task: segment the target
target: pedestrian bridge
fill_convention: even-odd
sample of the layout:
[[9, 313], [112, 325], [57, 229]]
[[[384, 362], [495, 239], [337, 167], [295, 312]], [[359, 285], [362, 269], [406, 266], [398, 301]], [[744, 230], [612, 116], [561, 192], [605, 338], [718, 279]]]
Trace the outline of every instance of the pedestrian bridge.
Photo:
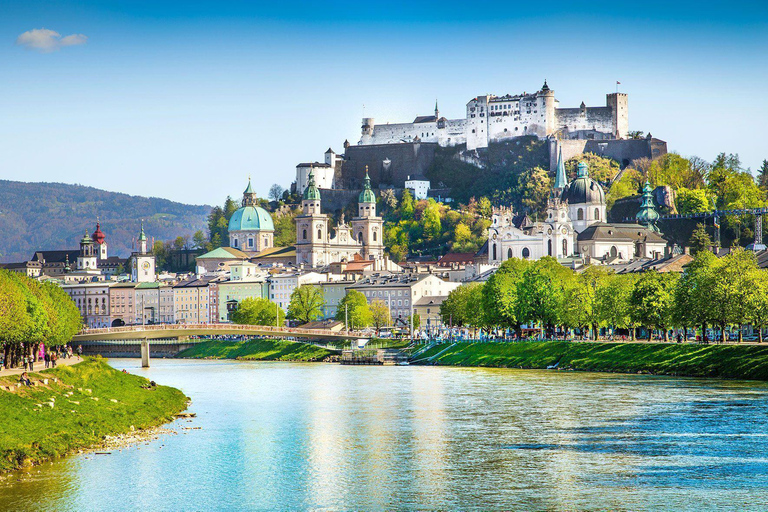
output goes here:
[[327, 329], [307, 329], [269, 326], [231, 324], [159, 324], [157, 325], [138, 325], [104, 328], [85, 329], [73, 337], [72, 344], [105, 341], [138, 340], [168, 340], [187, 341], [191, 337], [222, 336], [269, 336], [302, 339], [307, 340], [345, 340], [370, 337], [354, 331], [335, 332]]

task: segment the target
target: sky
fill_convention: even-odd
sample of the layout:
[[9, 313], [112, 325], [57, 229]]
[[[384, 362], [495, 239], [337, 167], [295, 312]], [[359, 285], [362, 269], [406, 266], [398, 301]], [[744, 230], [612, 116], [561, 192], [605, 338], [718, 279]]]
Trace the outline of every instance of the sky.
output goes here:
[[362, 116], [374, 117], [377, 123], [402, 122], [433, 112], [435, 99], [446, 118], [464, 118], [466, 102], [478, 94], [513, 94], [538, 90], [546, 78], [562, 107], [601, 106], [620, 80], [619, 90], [629, 95], [629, 130], [640, 130], [667, 141], [669, 150], [712, 160], [719, 152], [738, 153], [744, 166], [755, 170], [768, 155], [768, 1], [731, 2], [607, 1], [487, 2], [247, 2], [234, 0], [212, 2], [0, 0], [0, 179], [76, 183], [130, 194], [161, 197], [192, 204], [220, 204], [228, 194], [239, 199], [250, 175], [257, 192], [265, 196], [273, 182], [287, 188], [294, 179], [296, 163], [321, 160], [328, 146], [341, 153], [344, 139], [358, 143]]

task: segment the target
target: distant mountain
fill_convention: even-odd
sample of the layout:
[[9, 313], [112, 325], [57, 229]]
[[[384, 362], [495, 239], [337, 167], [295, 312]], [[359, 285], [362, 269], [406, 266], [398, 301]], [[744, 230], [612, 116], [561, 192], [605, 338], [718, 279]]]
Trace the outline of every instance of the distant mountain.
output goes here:
[[142, 219], [148, 237], [158, 240], [168, 240], [187, 235], [191, 237], [195, 230], [206, 230], [206, 218], [212, 207], [204, 205], [189, 205], [158, 198], [150, 198], [105, 191], [90, 187], [57, 183], [30, 183], [0, 180], [0, 262], [24, 261], [32, 257], [35, 250], [77, 249], [85, 230], [92, 235], [98, 217], [107, 240], [110, 255], [128, 256], [132, 249], [132, 241], [137, 237]]

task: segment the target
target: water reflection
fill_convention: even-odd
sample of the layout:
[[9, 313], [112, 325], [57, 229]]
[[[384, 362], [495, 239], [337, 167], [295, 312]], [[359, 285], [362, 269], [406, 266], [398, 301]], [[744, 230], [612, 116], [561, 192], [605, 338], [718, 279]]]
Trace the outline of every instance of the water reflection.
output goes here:
[[[488, 369], [343, 367], [339, 365], [156, 360], [150, 370], [141, 370], [133, 360], [113, 361], [114, 365], [181, 388], [192, 398], [196, 419], [173, 424], [179, 434], [105, 456], [76, 456], [0, 483], [0, 510], [99, 510], [386, 509], [693, 510], [729, 508], [765, 510], [768, 502], [768, 389], [762, 384], [638, 376]], [[181, 430], [192, 425], [201, 430]]]

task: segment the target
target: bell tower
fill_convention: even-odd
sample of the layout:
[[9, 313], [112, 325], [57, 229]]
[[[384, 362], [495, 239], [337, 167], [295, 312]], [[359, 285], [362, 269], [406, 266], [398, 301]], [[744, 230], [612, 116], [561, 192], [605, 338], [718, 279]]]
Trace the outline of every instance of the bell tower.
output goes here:
[[362, 251], [362, 256], [367, 259], [377, 260], [384, 258], [383, 229], [383, 218], [376, 216], [376, 197], [370, 186], [371, 182], [366, 165], [366, 175], [364, 181], [364, 187], [359, 196], [358, 201], [358, 216], [351, 221], [352, 233], [355, 240], [363, 246]]
[[321, 213], [321, 199], [320, 192], [314, 180], [314, 173], [310, 170], [307, 186], [304, 191], [302, 201], [303, 214], [296, 217], [296, 242], [297, 264], [307, 264], [314, 267], [328, 263], [327, 258], [329, 236], [327, 215]]
[[133, 282], [155, 282], [155, 256], [148, 248], [148, 239], [144, 230], [142, 220], [140, 233], [137, 242], [137, 250], [131, 254], [131, 273]]

